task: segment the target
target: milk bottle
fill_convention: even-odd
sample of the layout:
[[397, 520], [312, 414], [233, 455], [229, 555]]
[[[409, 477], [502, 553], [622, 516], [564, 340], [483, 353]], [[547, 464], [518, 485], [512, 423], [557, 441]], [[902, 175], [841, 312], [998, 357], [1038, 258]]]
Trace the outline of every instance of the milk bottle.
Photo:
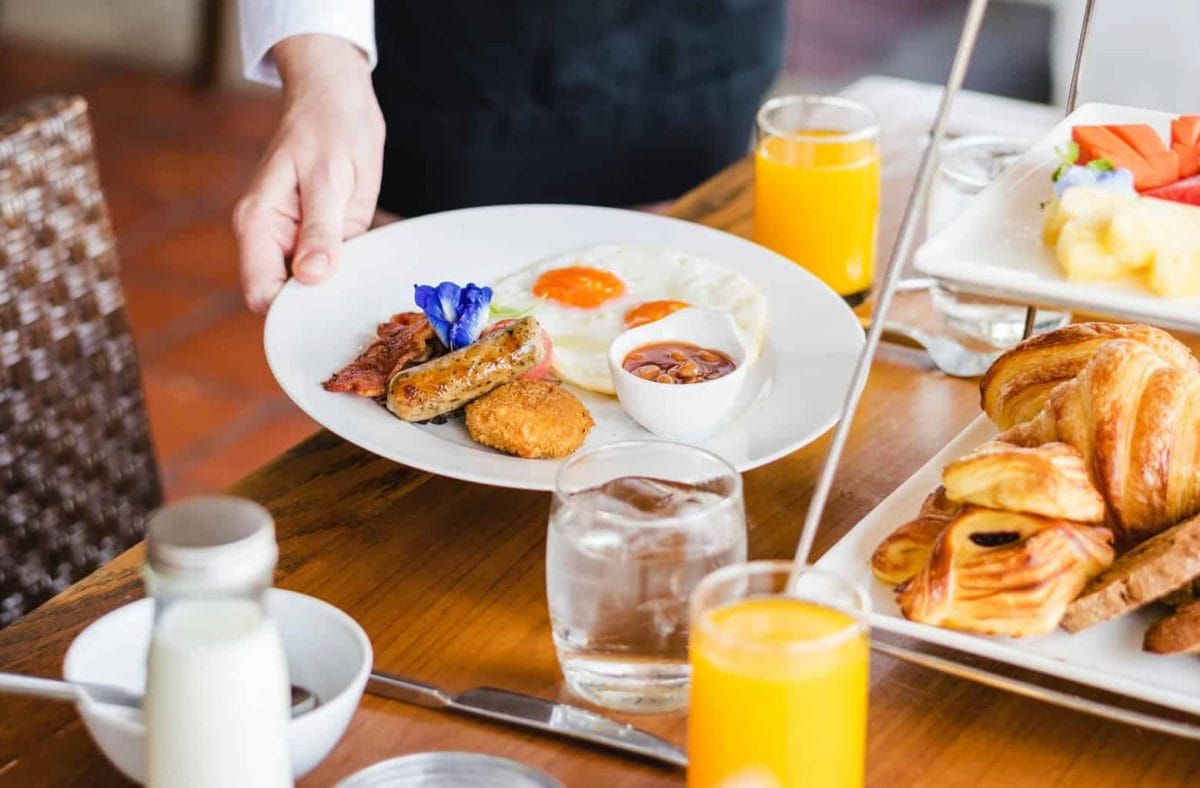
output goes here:
[[147, 735], [147, 785], [177, 788], [223, 788], [292, 786], [286, 733], [290, 709], [290, 687], [280, 635], [263, 606], [278, 555], [271, 515], [255, 502], [231, 497], [212, 496], [196, 498], [159, 510], [148, 523], [146, 585], [155, 602], [155, 618], [149, 658], [145, 708]]

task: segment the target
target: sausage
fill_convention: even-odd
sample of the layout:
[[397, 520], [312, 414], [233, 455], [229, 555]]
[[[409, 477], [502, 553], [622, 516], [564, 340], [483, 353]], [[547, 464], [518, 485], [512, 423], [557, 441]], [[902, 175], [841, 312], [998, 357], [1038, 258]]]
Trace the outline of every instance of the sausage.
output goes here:
[[525, 317], [495, 332], [482, 337], [471, 345], [398, 372], [389, 379], [387, 394], [387, 408], [404, 421], [417, 422], [424, 421], [452, 412], [504, 384], [517, 379], [545, 360], [546, 347], [542, 339], [542, 329], [534, 317]]

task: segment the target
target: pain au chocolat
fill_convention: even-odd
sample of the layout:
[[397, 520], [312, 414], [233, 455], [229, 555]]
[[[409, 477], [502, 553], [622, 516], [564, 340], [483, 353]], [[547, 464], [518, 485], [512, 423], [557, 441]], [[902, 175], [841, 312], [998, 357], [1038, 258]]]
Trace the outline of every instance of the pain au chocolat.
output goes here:
[[1105, 528], [1037, 515], [966, 506], [937, 538], [927, 563], [916, 576], [898, 591], [897, 599], [904, 616], [915, 621], [975, 633], [1018, 637], [1048, 633], [1057, 627], [1068, 605], [1089, 580], [1112, 562], [1111, 532]]

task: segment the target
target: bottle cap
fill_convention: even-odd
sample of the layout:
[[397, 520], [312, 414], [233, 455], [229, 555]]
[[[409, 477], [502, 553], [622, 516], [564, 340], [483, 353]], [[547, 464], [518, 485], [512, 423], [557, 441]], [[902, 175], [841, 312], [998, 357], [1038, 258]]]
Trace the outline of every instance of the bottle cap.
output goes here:
[[273, 518], [264, 507], [248, 499], [216, 495], [195, 497], [162, 508], [152, 515], [147, 526], [147, 561], [155, 574], [181, 581], [222, 586], [247, 582], [270, 573], [278, 557]]

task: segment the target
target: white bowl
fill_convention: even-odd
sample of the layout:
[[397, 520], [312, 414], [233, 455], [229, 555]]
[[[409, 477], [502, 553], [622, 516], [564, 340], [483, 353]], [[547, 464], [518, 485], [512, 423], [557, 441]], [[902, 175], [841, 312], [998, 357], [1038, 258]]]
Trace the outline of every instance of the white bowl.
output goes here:
[[[291, 720], [288, 735], [293, 774], [297, 778], [309, 772], [329, 754], [345, 732], [362, 696], [373, 661], [371, 644], [359, 624], [338, 608], [312, 597], [279, 589], [270, 589], [265, 602], [280, 631], [292, 683], [317, 694], [318, 707]], [[75, 638], [65, 655], [63, 671], [66, 680], [112, 684], [140, 694], [144, 691], [154, 600], [146, 598], [126, 605], [96, 620]], [[144, 782], [144, 725], [141, 711], [96, 703], [80, 692], [76, 705], [84, 724], [101, 751], [124, 775], [138, 783]]]
[[[728, 313], [692, 307], [680, 310], [664, 318], [624, 332], [610, 344], [608, 361], [618, 399], [629, 415], [655, 436], [674, 440], [693, 440], [712, 434], [729, 421], [753, 359], [736, 323]], [[671, 341], [686, 342], [705, 348], [718, 350], [729, 356], [736, 366], [732, 372], [715, 380], [683, 385], [669, 385], [643, 379], [623, 369], [623, 360], [629, 352], [644, 345]]]

